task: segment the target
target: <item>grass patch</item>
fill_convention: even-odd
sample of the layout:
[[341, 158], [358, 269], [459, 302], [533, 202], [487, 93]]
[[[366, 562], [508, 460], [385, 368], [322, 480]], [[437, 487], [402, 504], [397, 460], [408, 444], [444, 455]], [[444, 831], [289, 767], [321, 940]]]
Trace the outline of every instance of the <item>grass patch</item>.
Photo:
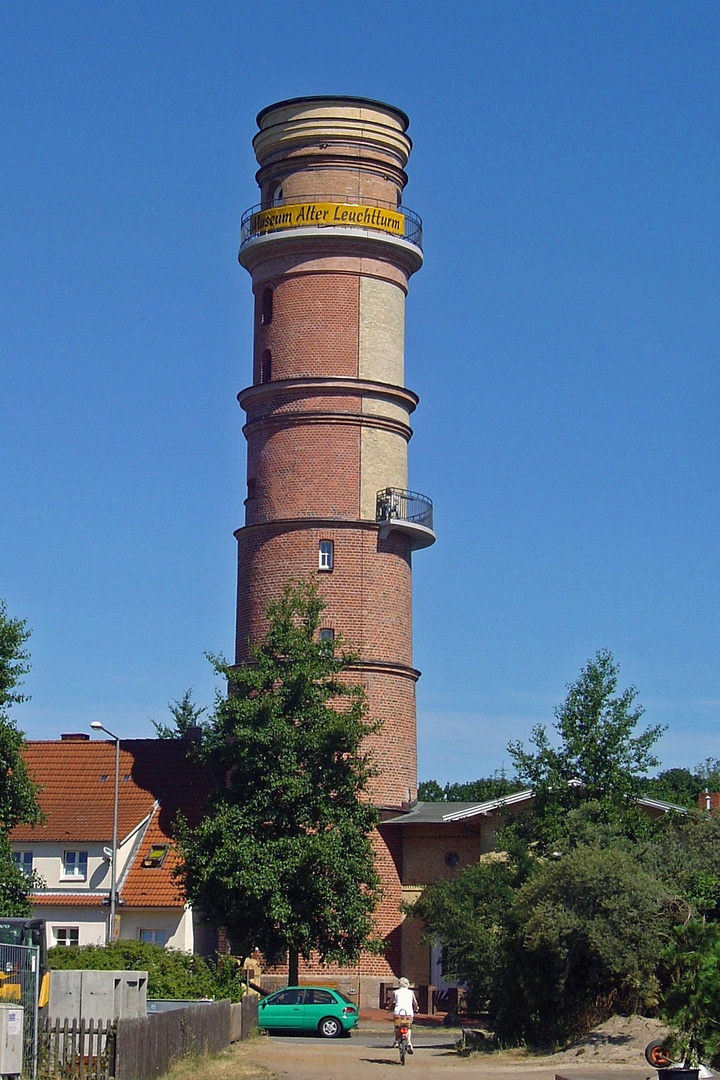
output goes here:
[[187, 1058], [175, 1065], [165, 1076], [165, 1080], [196, 1080], [199, 1076], [204, 1080], [268, 1080], [273, 1074], [262, 1067], [241, 1061], [243, 1044], [237, 1044], [218, 1054]]

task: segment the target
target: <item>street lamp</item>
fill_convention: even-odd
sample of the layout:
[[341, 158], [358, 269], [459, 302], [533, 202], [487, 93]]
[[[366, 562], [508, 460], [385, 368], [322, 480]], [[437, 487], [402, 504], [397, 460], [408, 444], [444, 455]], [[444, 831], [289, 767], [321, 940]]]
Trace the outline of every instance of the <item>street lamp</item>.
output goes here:
[[106, 944], [110, 944], [113, 938], [115, 923], [116, 899], [116, 887], [117, 881], [116, 868], [118, 841], [118, 811], [120, 738], [105, 727], [98, 721], [92, 721], [90, 727], [96, 731], [103, 731], [115, 741], [115, 777], [114, 800], [111, 876], [110, 908], [109, 923], [106, 932]]

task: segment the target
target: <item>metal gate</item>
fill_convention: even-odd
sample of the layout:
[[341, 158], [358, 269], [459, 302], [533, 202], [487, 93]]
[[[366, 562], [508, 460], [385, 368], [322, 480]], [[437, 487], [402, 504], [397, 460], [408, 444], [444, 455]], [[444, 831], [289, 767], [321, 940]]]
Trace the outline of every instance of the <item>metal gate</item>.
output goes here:
[[40, 988], [40, 949], [36, 946], [29, 946], [0, 944], [0, 1002], [10, 1004], [14, 1003], [22, 1005], [24, 1009], [23, 1048], [23, 1074], [35, 1078], [37, 1074], [38, 1044], [38, 1004]]

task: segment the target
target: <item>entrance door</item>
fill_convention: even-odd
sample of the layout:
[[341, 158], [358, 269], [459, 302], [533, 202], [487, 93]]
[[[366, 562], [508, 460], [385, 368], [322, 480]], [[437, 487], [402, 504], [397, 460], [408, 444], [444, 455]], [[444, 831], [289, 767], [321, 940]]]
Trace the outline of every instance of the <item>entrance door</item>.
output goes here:
[[443, 975], [442, 960], [442, 947], [438, 938], [435, 942], [431, 949], [431, 957], [430, 961], [431, 979], [432, 985], [436, 986], [439, 994], [444, 994], [449, 990], [458, 988], [462, 984], [456, 980], [446, 980]]

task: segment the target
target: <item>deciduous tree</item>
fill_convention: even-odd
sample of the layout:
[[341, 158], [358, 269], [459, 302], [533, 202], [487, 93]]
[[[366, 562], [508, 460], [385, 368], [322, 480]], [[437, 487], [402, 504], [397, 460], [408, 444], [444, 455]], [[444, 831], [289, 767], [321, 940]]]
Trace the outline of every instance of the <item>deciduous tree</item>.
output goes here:
[[575, 682], [569, 685], [566, 700], [555, 711], [558, 742], [554, 745], [544, 725], [538, 725], [533, 729], [530, 742], [535, 749], [526, 750], [522, 742], [511, 742], [508, 747], [518, 779], [535, 792], [531, 818], [540, 828], [536, 838], [550, 843], [563, 831], [565, 814], [582, 799], [596, 802], [609, 816], [630, 815], [632, 828], [642, 824], [634, 810], [635, 800], [642, 792], [646, 771], [659, 763], [652, 749], [664, 730], [662, 725], [652, 725], [638, 735], [634, 733], [644, 709], [636, 703], [636, 690], [632, 686], [617, 694], [618, 668], [609, 650], [601, 650], [586, 665]]
[[195, 831], [179, 823], [178, 842], [183, 861], [179, 874], [188, 898], [214, 927], [226, 929], [234, 951], [247, 954], [257, 946], [271, 963], [290, 955], [290, 981], [296, 980], [298, 956], [309, 957], [313, 950], [328, 961], [354, 962], [362, 949], [380, 948], [374, 934], [373, 914], [381, 894], [370, 835], [378, 819], [367, 795], [367, 785], [373, 771], [365, 740], [378, 727], [370, 718], [363, 688], [349, 676], [356, 656], [340, 638], [319, 641], [318, 632], [324, 603], [312, 582], [288, 583], [279, 600], [268, 606], [268, 631], [263, 641], [252, 650], [252, 662], [235, 668], [216, 658], [215, 669], [229, 680], [229, 694], [218, 697], [213, 715], [205, 729], [201, 752], [219, 780], [204, 819]]
[[4, 602], [0, 601], [0, 916], [22, 916], [30, 913], [31, 907], [27, 894], [32, 886], [38, 884], [39, 878], [26, 878], [15, 865], [8, 836], [12, 828], [19, 824], [38, 824], [42, 818], [38, 800], [38, 787], [29, 776], [22, 755], [23, 734], [17, 727], [11, 715], [12, 706], [23, 702], [26, 698], [19, 690], [23, 677], [29, 670], [29, 655], [23, 647], [30, 636], [24, 620], [9, 617]]

